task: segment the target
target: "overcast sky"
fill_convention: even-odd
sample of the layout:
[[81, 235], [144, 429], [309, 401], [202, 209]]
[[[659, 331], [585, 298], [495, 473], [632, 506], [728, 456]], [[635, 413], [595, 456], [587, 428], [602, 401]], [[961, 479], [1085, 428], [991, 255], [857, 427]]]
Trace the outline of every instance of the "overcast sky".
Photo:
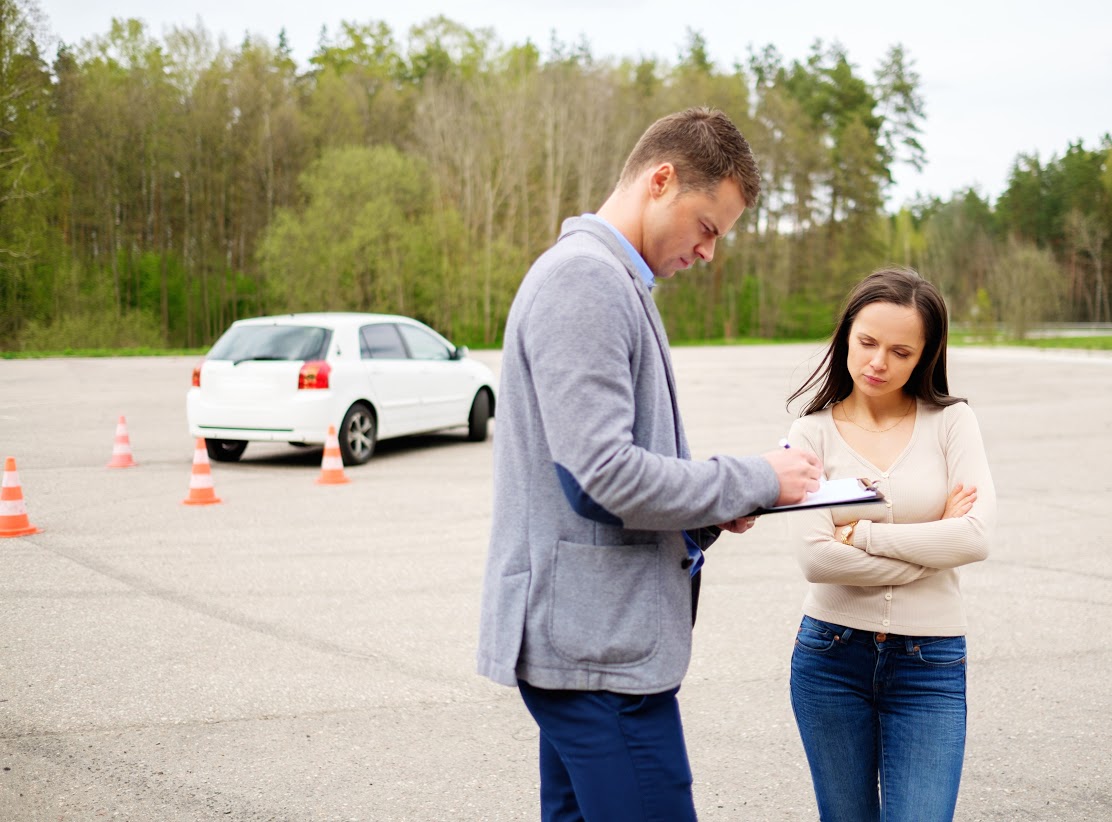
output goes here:
[[317, 46], [322, 26], [335, 33], [341, 21], [385, 21], [403, 45], [410, 27], [441, 14], [470, 28], [490, 27], [505, 46], [530, 40], [545, 51], [553, 33], [565, 43], [587, 39], [595, 56], [655, 57], [674, 63], [692, 28], [704, 36], [712, 59], [722, 71], [745, 59], [750, 46], [774, 45], [787, 61], [805, 58], [815, 38], [843, 43], [851, 60], [870, 81], [885, 51], [901, 42], [920, 76], [927, 117], [922, 140], [929, 164], [921, 174], [907, 167], [896, 168], [896, 185], [889, 193], [889, 205], [898, 205], [918, 192], [944, 197], [971, 185], [993, 200], [1004, 190], [1010, 167], [1019, 153], [1036, 153], [1044, 160], [1064, 153], [1071, 141], [1082, 140], [1086, 148], [1095, 149], [1102, 135], [1112, 131], [1112, 4], [1106, 0], [1059, 0], [1053, 2], [973, 0], [924, 3], [812, 0], [733, 0], [547, 0], [405, 0], [388, 3], [322, 0], [34, 0], [45, 14], [50, 32], [71, 45], [108, 30], [112, 17], [140, 17], [159, 38], [173, 25], [194, 26], [197, 21], [235, 46], [247, 31], [273, 42], [284, 27], [295, 58], [303, 67]]

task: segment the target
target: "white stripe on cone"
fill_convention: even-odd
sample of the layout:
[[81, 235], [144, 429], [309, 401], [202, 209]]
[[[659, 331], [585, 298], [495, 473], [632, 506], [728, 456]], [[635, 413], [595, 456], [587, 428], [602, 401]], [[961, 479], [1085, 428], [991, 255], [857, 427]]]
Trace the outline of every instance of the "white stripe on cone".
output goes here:
[[25, 515], [27, 512], [25, 502], [22, 498], [15, 500], [4, 500], [0, 501], [0, 517], [5, 516], [14, 516]]

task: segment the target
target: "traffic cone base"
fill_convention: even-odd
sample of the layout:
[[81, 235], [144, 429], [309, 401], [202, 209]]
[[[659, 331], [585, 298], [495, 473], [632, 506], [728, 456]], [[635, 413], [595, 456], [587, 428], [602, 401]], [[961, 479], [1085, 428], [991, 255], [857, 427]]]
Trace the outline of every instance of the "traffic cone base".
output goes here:
[[111, 460], [107, 463], [107, 467], [114, 468], [120, 468], [133, 467], [137, 465], [133, 458], [124, 415], [119, 415]]
[[202, 505], [220, 503], [221, 499], [215, 495], [208, 456], [204, 438], [198, 438], [196, 442], [188, 496], [182, 502], [187, 505]]
[[342, 484], [350, 482], [344, 473], [342, 457], [335, 427], [330, 425], [327, 433], [321, 468], [321, 473], [317, 480], [317, 484]]
[[14, 458], [6, 457], [2, 485], [0, 489], [0, 538], [24, 536], [39, 533], [40, 529], [30, 524], [27, 514]]

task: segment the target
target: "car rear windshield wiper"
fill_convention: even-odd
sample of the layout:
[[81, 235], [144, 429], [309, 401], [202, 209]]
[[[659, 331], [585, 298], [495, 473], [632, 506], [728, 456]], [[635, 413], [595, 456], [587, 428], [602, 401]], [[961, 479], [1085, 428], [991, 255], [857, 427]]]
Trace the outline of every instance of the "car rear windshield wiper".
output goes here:
[[284, 361], [289, 359], [285, 357], [275, 356], [256, 356], [252, 357], [248, 357], [239, 359], [233, 361], [233, 366], [236, 366], [241, 363], [247, 361]]

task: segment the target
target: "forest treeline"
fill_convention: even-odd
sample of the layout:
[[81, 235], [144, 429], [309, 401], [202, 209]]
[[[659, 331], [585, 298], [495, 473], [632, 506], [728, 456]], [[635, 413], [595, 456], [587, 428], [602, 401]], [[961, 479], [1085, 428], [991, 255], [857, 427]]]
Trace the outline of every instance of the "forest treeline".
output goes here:
[[918, 140], [925, 113], [913, 59], [897, 44], [866, 74], [839, 45], [816, 42], [806, 58], [788, 61], [771, 46], [751, 51], [725, 71], [710, 61], [702, 35], [692, 30], [676, 61], [598, 59], [587, 43], [502, 44], [492, 30], [472, 30], [439, 16], [399, 36], [382, 22], [347, 23], [321, 39], [305, 70], [297, 66], [283, 35], [275, 44], [252, 38], [228, 47], [200, 24], [155, 37], [137, 20], [113, 20], [107, 33], [45, 53], [51, 39], [33, 0], [0, 0], [0, 349], [27, 350], [126, 346], [191, 347], [209, 344], [236, 317], [299, 310], [368, 310], [417, 316], [461, 343], [497, 346], [512, 295], [532, 259], [552, 242], [564, 217], [598, 208], [617, 180], [624, 157], [645, 127], [662, 114], [695, 104], [722, 108], [737, 122], [760, 160], [765, 190], [709, 262], [664, 284], [656, 291], [673, 340], [824, 335], [849, 284], [881, 264], [913, 265], [945, 291], [955, 319], [990, 327], [1002, 322], [1019, 336], [1034, 322], [1112, 320], [1106, 282], [1112, 229], [1112, 139], [1089, 150], [1077, 142], [1053, 157], [1017, 156], [1006, 191], [993, 203], [974, 189], [885, 212], [884, 195], [900, 163], [920, 167], [928, 160]]

